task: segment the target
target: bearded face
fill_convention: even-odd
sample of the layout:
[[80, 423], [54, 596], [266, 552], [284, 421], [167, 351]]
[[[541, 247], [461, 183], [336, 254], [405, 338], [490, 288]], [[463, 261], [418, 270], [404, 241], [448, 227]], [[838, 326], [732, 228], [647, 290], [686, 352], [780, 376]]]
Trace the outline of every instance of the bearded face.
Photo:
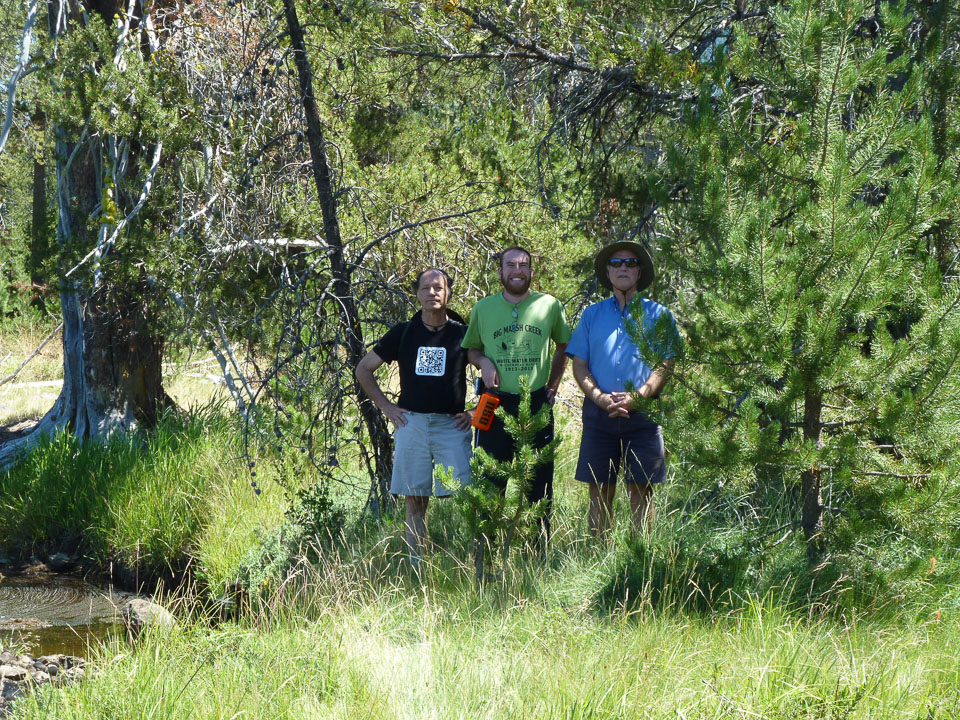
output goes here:
[[515, 250], [507, 253], [502, 257], [499, 272], [499, 278], [505, 290], [510, 294], [519, 296], [526, 294], [530, 287], [532, 276], [531, 258], [524, 251]]

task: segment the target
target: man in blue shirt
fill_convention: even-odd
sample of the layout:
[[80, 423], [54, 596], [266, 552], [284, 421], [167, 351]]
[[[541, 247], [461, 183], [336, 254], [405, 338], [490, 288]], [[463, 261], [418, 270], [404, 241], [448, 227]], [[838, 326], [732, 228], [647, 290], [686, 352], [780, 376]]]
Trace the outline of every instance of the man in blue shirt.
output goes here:
[[[583, 430], [575, 478], [588, 484], [590, 495], [588, 519], [590, 532], [596, 536], [603, 536], [610, 528], [618, 472], [625, 462], [624, 479], [629, 494], [632, 522], [638, 530], [651, 526], [654, 518], [653, 485], [667, 479], [661, 428], [636, 408], [633, 392], [645, 398], [655, 398], [665, 386], [680, 339], [670, 311], [652, 300], [635, 296], [654, 282], [655, 274], [651, 259], [643, 245], [624, 240], [601, 249], [595, 259], [595, 271], [599, 283], [614, 295], [585, 309], [566, 349], [573, 362], [573, 373], [585, 396], [583, 408]], [[641, 329], [646, 347], [639, 349], [627, 332], [627, 323], [634, 319]]]

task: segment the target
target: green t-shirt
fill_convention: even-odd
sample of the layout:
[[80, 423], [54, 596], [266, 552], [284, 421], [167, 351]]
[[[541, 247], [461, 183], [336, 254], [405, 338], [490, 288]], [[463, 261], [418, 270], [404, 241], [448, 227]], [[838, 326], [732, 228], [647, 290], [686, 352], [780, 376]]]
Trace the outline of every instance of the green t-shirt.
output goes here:
[[550, 340], [559, 343], [567, 343], [571, 336], [571, 331], [566, 321], [562, 305], [554, 296], [532, 291], [525, 300], [515, 306], [499, 294], [486, 297], [477, 302], [472, 309], [467, 332], [462, 342], [462, 347], [480, 349], [491, 359], [498, 371], [501, 390], [519, 394], [521, 377], [527, 377], [531, 391], [539, 389], [546, 385], [549, 378], [552, 355]]

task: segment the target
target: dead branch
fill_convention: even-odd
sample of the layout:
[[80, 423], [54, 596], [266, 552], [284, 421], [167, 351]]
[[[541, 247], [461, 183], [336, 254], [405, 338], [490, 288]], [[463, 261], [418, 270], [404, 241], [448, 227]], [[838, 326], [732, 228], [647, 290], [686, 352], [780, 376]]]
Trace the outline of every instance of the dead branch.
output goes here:
[[7, 141], [12, 124], [14, 113], [14, 104], [17, 86], [20, 79], [26, 72], [29, 63], [33, 29], [36, 22], [39, 0], [30, 0], [24, 25], [21, 53], [17, 64], [7, 85], [7, 106], [4, 124], [0, 133], [0, 153], [2, 153]]
[[45, 346], [55, 335], [61, 331], [63, 327], [63, 323], [61, 322], [56, 329], [47, 336], [33, 353], [29, 356], [8, 376], [0, 380], [0, 386], [13, 381], [26, 365], [41, 352]]

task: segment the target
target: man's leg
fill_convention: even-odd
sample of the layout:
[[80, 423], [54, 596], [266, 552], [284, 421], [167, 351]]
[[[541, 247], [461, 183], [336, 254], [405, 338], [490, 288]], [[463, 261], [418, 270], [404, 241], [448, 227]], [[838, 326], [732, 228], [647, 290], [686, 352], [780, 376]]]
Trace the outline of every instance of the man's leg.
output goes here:
[[409, 550], [412, 564], [418, 566], [426, 534], [426, 510], [428, 501], [433, 489], [433, 467], [429, 442], [428, 418], [423, 414], [407, 412], [407, 425], [394, 429], [394, 463], [390, 490], [392, 494], [405, 496], [405, 540]]
[[[546, 547], [549, 542], [551, 533], [551, 520], [553, 496], [553, 485], [555, 462], [551, 460], [541, 464], [535, 468], [531, 486], [527, 494], [527, 500], [532, 504], [546, 499], [545, 513], [540, 520], [540, 530], [538, 539], [539, 549], [541, 553], [545, 552]], [[555, 422], [552, 408], [550, 408], [548, 425], [535, 436], [533, 443], [535, 449], [541, 449], [553, 441], [555, 434]], [[545, 391], [540, 390], [531, 395], [531, 412], [535, 414], [547, 403]]]
[[627, 484], [630, 499], [631, 515], [633, 526], [637, 532], [648, 532], [652, 529], [655, 518], [655, 507], [653, 493], [653, 484]]
[[627, 465], [625, 479], [630, 497], [631, 517], [634, 528], [639, 532], [649, 532], [653, 527], [655, 516], [653, 492], [654, 485], [665, 481], [666, 477], [665, 455], [661, 429], [638, 412], [632, 415], [628, 421], [629, 431], [624, 440], [626, 461]]
[[427, 539], [426, 526], [426, 513], [430, 497], [406, 496], [405, 511], [405, 536], [410, 555], [412, 565], [417, 569], [423, 554]]
[[551, 520], [553, 496], [554, 461], [550, 461], [539, 466], [535, 469], [532, 484], [526, 498], [531, 505], [540, 501], [545, 500], [544, 514], [538, 519], [539, 529], [536, 548], [540, 553], [544, 553], [551, 536]]
[[595, 483], [589, 485], [589, 498], [588, 525], [590, 534], [596, 538], [602, 538], [607, 534], [612, 525], [613, 509], [616, 487], [615, 483]]
[[619, 434], [617, 421], [610, 418], [591, 401], [585, 399], [582, 417], [583, 421], [581, 441], [575, 479], [588, 485], [589, 491], [588, 528], [591, 535], [597, 538], [604, 536], [612, 525], [613, 505], [616, 488], [616, 480], [622, 460], [623, 448]]

